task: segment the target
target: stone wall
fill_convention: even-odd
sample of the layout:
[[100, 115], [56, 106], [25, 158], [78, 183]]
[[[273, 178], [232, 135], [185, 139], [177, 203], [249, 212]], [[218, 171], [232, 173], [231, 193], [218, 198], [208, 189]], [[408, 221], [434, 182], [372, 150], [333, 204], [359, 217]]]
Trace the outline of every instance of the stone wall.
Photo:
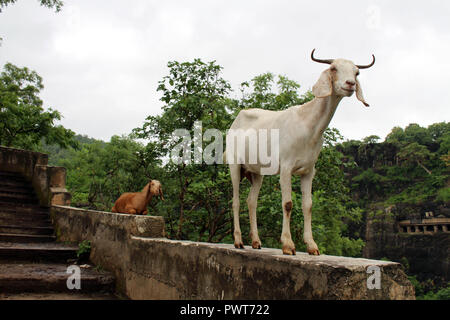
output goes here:
[[42, 206], [61, 205], [70, 205], [71, 194], [65, 189], [66, 177], [66, 170], [64, 167], [48, 166], [48, 155], [41, 153], [18, 149], [3, 147], [0, 146], [0, 171], [20, 173], [27, 180], [31, 183], [37, 195]]
[[[244, 250], [235, 248], [231, 245], [168, 240], [164, 236], [164, 221], [162, 217], [129, 215], [85, 210], [62, 206], [52, 206], [51, 213], [59, 241], [78, 241], [91, 240], [91, 261], [114, 273], [118, 279], [117, 288], [131, 299], [414, 299], [414, 289], [399, 265], [391, 262], [330, 256], [310, 256], [305, 253], [299, 253], [295, 256], [285, 256], [277, 249], [252, 250], [248, 247]], [[381, 272], [381, 289], [367, 289], [368, 266], [377, 266]]]
[[103, 267], [109, 271], [113, 272], [116, 277], [118, 289], [122, 292], [127, 292], [126, 286], [128, 273], [130, 262], [129, 248], [131, 236], [164, 237], [164, 220], [162, 217], [130, 215], [96, 211], [64, 206], [51, 206], [51, 216], [58, 241], [78, 243], [88, 239], [91, 243], [91, 251], [90, 258], [95, 264]]

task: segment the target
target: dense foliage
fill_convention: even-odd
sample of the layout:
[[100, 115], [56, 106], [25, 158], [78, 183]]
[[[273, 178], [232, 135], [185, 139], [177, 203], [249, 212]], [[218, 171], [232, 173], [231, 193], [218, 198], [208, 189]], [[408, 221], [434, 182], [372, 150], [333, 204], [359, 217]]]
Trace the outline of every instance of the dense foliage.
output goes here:
[[57, 111], [49, 108], [46, 112], [43, 107], [43, 102], [39, 97], [39, 93], [43, 88], [42, 78], [37, 73], [26, 68], [20, 68], [10, 63], [6, 63], [0, 76], [0, 145], [20, 147], [26, 149], [36, 149], [40, 144], [43, 138], [47, 144], [57, 144], [62, 147], [77, 147], [77, 143], [73, 140], [74, 132], [60, 125], [56, 125], [55, 122], [61, 119], [61, 114]]
[[355, 162], [359, 165], [349, 172], [349, 182], [353, 190], [358, 191], [354, 194], [358, 199], [359, 205], [364, 207], [370, 204], [381, 203], [387, 206], [392, 204], [427, 205], [431, 203], [438, 204], [445, 204], [450, 202], [450, 189], [448, 184], [449, 178], [450, 123], [446, 122], [432, 124], [425, 129], [417, 124], [410, 124], [405, 129], [394, 127], [383, 142], [377, 143], [378, 137], [371, 136], [360, 141], [347, 141], [337, 146], [338, 150], [345, 154], [347, 163]]

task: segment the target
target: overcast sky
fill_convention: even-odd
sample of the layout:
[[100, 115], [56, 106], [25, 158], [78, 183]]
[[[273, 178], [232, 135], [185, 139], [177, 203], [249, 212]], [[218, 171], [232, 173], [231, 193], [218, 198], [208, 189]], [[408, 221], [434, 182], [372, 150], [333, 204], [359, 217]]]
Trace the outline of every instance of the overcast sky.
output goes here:
[[354, 96], [341, 102], [330, 126], [338, 128], [346, 139], [359, 139], [374, 134], [384, 138], [394, 126], [405, 126], [412, 122], [427, 126], [433, 123], [450, 120], [450, 1], [295, 1], [227, 0], [180, 1], [66, 0], [61, 12], [39, 6], [38, 0], [19, 0], [16, 4], [6, 7], [0, 15], [0, 36], [4, 39], [0, 48], [0, 66], [8, 62], [33, 69], [43, 77], [45, 87], [41, 95], [46, 107], [57, 108], [64, 117], [61, 123], [77, 133], [108, 141], [112, 135], [128, 134], [134, 128], [142, 125], [147, 116], [160, 113], [162, 104], [156, 91], [157, 83], [167, 72], [167, 61], [192, 61], [195, 57], [207, 61], [215, 60], [224, 67], [223, 77], [232, 83], [237, 98], [239, 84], [267, 71], [288, 76], [302, 85], [301, 92], [309, 90], [326, 67], [311, 61], [309, 56], [312, 49], [316, 48], [316, 56], [323, 58], [346, 58], [358, 64], [369, 64], [373, 52], [378, 62], [370, 69], [361, 71], [360, 80], [366, 100], [371, 106], [367, 109]]

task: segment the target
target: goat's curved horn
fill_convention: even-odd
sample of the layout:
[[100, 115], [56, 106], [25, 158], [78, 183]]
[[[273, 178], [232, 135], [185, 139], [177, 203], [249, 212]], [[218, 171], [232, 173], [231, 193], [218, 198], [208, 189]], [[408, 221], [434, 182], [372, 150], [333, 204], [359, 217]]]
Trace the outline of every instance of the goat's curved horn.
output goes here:
[[368, 65], [355, 65], [360, 69], [365, 69], [369, 68], [374, 65], [375, 61], [375, 57], [372, 53], [373, 62]]
[[315, 49], [313, 49], [311, 53], [311, 59], [316, 62], [328, 64], [334, 63], [332, 62], [335, 60], [331, 59], [316, 59], [314, 56]]

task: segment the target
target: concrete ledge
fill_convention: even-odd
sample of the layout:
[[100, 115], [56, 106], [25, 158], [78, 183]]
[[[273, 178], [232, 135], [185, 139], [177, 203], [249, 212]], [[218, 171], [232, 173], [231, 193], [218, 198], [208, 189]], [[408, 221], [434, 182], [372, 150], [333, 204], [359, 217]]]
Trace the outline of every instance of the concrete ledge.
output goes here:
[[165, 237], [164, 224], [164, 218], [157, 216], [146, 216], [126, 214], [122, 214], [100, 211], [89, 210], [66, 206], [60, 206], [56, 205], [51, 207], [51, 216], [56, 229], [58, 240], [63, 241], [78, 242], [84, 240], [96, 240], [97, 235], [101, 235], [103, 239], [108, 239], [122, 241], [127, 240], [131, 235], [145, 237]]
[[[164, 238], [164, 221], [162, 217], [133, 215], [94, 211], [62, 206], [52, 206], [51, 213], [59, 241], [77, 241], [91, 240], [91, 261], [114, 273], [118, 282], [116, 288], [131, 299], [327, 299], [414, 299], [414, 289], [398, 263], [372, 260], [330, 256], [310, 256], [305, 253], [299, 253], [295, 256], [286, 256], [278, 249], [235, 249], [233, 245], [204, 243], [171, 240]], [[381, 289], [367, 289], [367, 280], [372, 274], [366, 273], [369, 266], [379, 266], [381, 278]]]
[[[247, 246], [245, 250], [235, 249], [233, 245], [202, 243], [186, 241], [176, 241], [165, 239], [152, 239], [133, 236], [130, 245], [130, 268], [127, 283], [127, 295], [134, 299], [345, 299], [414, 299], [414, 289], [398, 263], [324, 255], [318, 256], [311, 256], [305, 253], [299, 253], [295, 256], [286, 256], [278, 249], [267, 249], [255, 250]], [[381, 272], [381, 289], [367, 289], [367, 278], [372, 275], [367, 273], [368, 266], [378, 266]]]
[[132, 235], [146, 237], [165, 237], [164, 224], [164, 220], [162, 217], [148, 216], [141, 216], [88, 210], [65, 206], [52, 206], [50, 211], [56, 234], [58, 241], [78, 243], [88, 239], [91, 243], [91, 250], [90, 259], [96, 264], [101, 266], [114, 274], [117, 280], [117, 287], [119, 291], [124, 291], [129, 265], [129, 240]]

